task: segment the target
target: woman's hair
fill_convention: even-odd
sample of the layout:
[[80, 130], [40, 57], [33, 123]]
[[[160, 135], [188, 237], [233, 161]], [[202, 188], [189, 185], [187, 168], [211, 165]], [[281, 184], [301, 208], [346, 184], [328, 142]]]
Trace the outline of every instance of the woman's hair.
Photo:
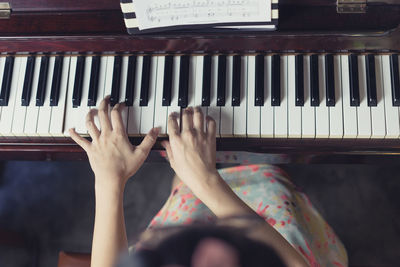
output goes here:
[[224, 241], [238, 251], [239, 262], [241, 267], [259, 267], [272, 266], [276, 267], [285, 266], [283, 262], [272, 248], [263, 243], [251, 239], [239, 232], [240, 230], [215, 225], [207, 226], [191, 226], [165, 239], [154, 249], [141, 249], [136, 251], [131, 255], [122, 260], [119, 267], [156, 267], [171, 264], [175, 264], [185, 266], [191, 266], [192, 255], [200, 241], [206, 238], [215, 238]]

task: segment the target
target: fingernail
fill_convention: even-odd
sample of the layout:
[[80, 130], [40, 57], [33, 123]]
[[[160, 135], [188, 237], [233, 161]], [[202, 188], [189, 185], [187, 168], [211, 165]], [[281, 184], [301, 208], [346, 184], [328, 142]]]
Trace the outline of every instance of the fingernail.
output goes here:
[[158, 135], [160, 133], [161, 127], [154, 127], [156, 128], [152, 128], [154, 129], [152, 130], [154, 135]]

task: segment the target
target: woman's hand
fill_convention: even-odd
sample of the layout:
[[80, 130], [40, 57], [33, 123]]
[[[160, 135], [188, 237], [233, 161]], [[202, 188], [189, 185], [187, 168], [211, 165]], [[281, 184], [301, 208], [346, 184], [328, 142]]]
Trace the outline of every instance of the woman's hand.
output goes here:
[[[108, 185], [117, 183], [120, 186], [124, 186], [126, 182], [141, 166], [147, 157], [157, 138], [159, 128], [153, 128], [145, 137], [141, 144], [136, 147], [130, 143], [122, 120], [121, 113], [124, 104], [118, 104], [113, 107], [111, 111], [111, 116], [108, 115], [109, 97], [106, 97], [101, 103], [98, 110], [94, 109], [90, 110], [86, 117], [86, 126], [92, 141], [91, 142], [77, 134], [73, 128], [69, 130], [72, 139], [84, 149], [88, 155], [89, 161], [96, 178], [96, 183], [105, 183]], [[94, 122], [94, 116], [98, 115], [101, 128], [101, 132], [96, 126]]]
[[177, 114], [170, 114], [168, 121], [168, 130], [169, 140], [161, 143], [166, 150], [171, 166], [179, 177], [192, 191], [195, 191], [205, 183], [211, 182], [207, 179], [213, 179], [217, 174], [215, 158], [216, 156], [216, 123], [211, 117], [207, 116], [206, 121], [207, 127], [204, 131], [204, 116], [200, 108], [194, 108], [189, 107], [183, 111], [181, 124], [183, 125], [181, 133], [177, 120]]

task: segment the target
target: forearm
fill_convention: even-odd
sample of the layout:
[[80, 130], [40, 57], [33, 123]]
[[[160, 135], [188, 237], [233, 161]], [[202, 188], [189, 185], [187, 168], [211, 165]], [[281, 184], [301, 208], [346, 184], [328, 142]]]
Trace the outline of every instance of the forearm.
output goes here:
[[[259, 217], [259, 215], [254, 211], [234, 193], [227, 183], [217, 174], [204, 180], [206, 182], [196, 188], [198, 189], [193, 193], [219, 218], [234, 216], [255, 216]], [[250, 237], [257, 240], [265, 243], [275, 249], [275, 250], [288, 266], [308, 266], [304, 259], [277, 230], [276, 230], [263, 219], [258, 225], [253, 227]]]
[[127, 241], [123, 207], [123, 197], [124, 187], [116, 184], [100, 184], [96, 183], [95, 188], [95, 197], [96, 201], [95, 216], [95, 221], [92, 246], [91, 267], [109, 267], [114, 266], [120, 254], [127, 251]]
[[220, 218], [224, 217], [244, 215], [244, 216], [251, 215], [257, 215], [254, 211], [239, 198], [232, 190], [226, 182], [222, 179], [218, 173], [209, 175], [206, 179], [199, 179], [202, 183], [197, 186], [193, 190], [195, 194], [216, 216]]

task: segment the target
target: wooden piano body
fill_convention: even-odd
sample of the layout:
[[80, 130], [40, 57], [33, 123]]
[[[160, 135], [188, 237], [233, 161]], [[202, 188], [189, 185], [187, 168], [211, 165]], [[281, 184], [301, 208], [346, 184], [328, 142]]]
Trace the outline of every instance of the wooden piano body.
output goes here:
[[[270, 53], [285, 54], [308, 53], [334, 53], [338, 54], [359, 53], [387, 54], [400, 53], [400, 1], [367, 2], [367, 13], [337, 13], [337, 2], [333, 0], [279, 0], [279, 23], [278, 30], [273, 32], [237, 32], [209, 33], [199, 30], [191, 32], [185, 31], [131, 36], [127, 34], [118, 0], [88, 0], [84, 1], [74, 0], [9, 0], [11, 8], [10, 18], [0, 20], [0, 53], [39, 52], [58, 52], [62, 53], [77, 52], [123, 52], [153, 54], [161, 53], [210, 54], [220, 53], [235, 54]], [[391, 155], [399, 153], [400, 139], [293, 139], [243, 138], [218, 138], [217, 150], [248, 151], [271, 153], [284, 153], [296, 155]], [[0, 138], [0, 159], [36, 160], [53, 159], [85, 159], [85, 153], [68, 138], [19, 138]], [[140, 142], [141, 137], [131, 137], [133, 144]], [[158, 142], [154, 149], [162, 149]]]

